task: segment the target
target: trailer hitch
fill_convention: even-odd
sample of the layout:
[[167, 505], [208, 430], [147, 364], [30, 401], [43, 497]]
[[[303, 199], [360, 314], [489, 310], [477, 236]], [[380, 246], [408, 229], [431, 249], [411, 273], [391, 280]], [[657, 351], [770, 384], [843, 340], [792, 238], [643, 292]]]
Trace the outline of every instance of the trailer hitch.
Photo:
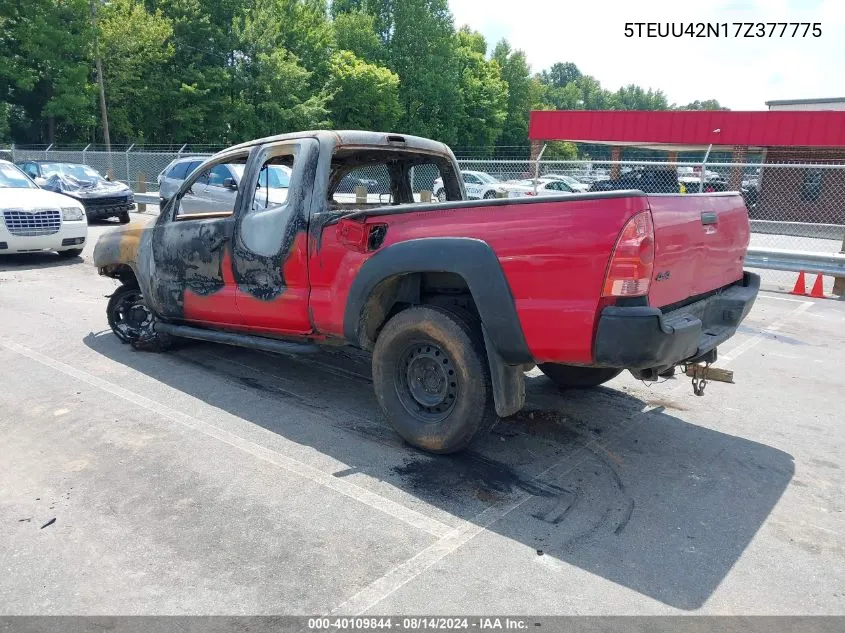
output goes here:
[[710, 366], [712, 362], [708, 361], [703, 364], [693, 364], [684, 366], [684, 372], [687, 376], [692, 378], [693, 393], [697, 396], [703, 396], [707, 385], [710, 380], [734, 384], [733, 377], [733, 371]]

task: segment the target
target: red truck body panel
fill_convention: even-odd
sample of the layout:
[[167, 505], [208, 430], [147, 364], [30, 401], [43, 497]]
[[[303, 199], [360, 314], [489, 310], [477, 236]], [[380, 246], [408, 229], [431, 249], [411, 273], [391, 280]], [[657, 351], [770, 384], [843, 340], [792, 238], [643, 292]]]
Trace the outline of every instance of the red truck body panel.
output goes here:
[[[602, 285], [613, 247], [625, 222], [636, 213], [651, 208], [655, 229], [655, 276], [670, 271], [668, 278], [657, 283], [653, 278], [648, 297], [649, 305], [661, 307], [731, 284], [742, 278], [742, 266], [749, 235], [747, 215], [740, 195], [642, 195], [614, 198], [555, 200], [534, 204], [424, 211], [381, 216], [365, 220], [371, 224], [385, 224], [389, 227], [382, 249], [407, 240], [432, 237], [470, 237], [485, 241], [495, 251], [510, 287], [525, 338], [535, 361], [586, 364], [593, 362], [593, 341], [597, 320], [602, 308], [612, 300], [601, 298]], [[316, 331], [332, 336], [343, 337], [344, 308], [349, 289], [363, 263], [375, 254], [353, 251], [337, 241], [337, 226], [324, 229], [319, 245], [313, 245], [310, 254], [311, 311]], [[716, 224], [702, 225], [701, 212], [716, 213]]]
[[[655, 230], [655, 267], [649, 294], [649, 305], [663, 307], [723, 287], [742, 278], [744, 259], [750, 236], [748, 217], [743, 199], [739, 194], [669, 195], [658, 194], [648, 196]], [[667, 271], [670, 277], [657, 281], [656, 276]], [[711, 223], [705, 224], [701, 220], [708, 215]]]
[[[592, 358], [592, 338], [601, 300], [601, 288], [609, 257], [620, 230], [629, 217], [647, 208], [647, 198], [643, 195], [606, 199], [552, 200], [544, 203], [403, 213], [372, 218], [366, 222], [389, 225], [383, 248], [399, 242], [426, 237], [473, 237], [487, 242], [496, 254], [509, 284], [527, 343], [534, 358], [539, 361], [566, 360], [573, 363], [590, 363]], [[323, 232], [321, 244], [311, 252], [311, 308], [317, 331], [342, 336], [345, 300], [350, 286], [363, 262], [374, 254], [354, 252], [337, 242], [335, 227], [329, 227]]]

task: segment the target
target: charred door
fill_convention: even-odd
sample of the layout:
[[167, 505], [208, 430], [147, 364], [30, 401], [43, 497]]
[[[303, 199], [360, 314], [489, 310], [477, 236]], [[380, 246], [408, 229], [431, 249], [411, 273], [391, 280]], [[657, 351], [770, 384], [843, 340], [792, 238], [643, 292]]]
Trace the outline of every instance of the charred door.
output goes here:
[[258, 149], [250, 160], [241, 182], [242, 210], [236, 219], [233, 246], [234, 274], [237, 281], [237, 302], [244, 325], [255, 332], [303, 335], [312, 331], [308, 308], [309, 288], [307, 261], [307, 220], [319, 149], [317, 140], [307, 139], [268, 144]]
[[244, 164], [249, 154], [242, 152], [223, 157], [201, 168], [185, 182], [167, 210], [168, 218], [157, 223], [153, 234], [151, 287], [153, 306], [162, 316], [201, 324], [241, 326], [242, 322], [236, 299], [236, 284], [232, 268], [231, 246], [238, 200], [233, 195], [230, 204], [222, 205], [219, 199], [208, 196], [206, 192], [209, 175], [216, 167], [229, 163]]

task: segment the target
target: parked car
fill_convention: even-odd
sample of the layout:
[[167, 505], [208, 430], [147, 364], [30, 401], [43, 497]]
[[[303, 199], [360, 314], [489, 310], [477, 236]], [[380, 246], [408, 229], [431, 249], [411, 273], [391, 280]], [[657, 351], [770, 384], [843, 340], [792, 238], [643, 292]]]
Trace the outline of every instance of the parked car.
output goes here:
[[583, 193], [583, 190], [575, 190], [569, 184], [562, 180], [554, 179], [544, 177], [537, 180], [537, 185], [535, 191], [535, 181], [532, 179], [517, 181], [513, 184], [517, 186], [512, 189], [508, 192], [508, 197], [516, 197], [540, 195], [556, 195], [578, 193]]
[[82, 164], [38, 160], [21, 162], [17, 165], [24, 171], [43, 189], [66, 195], [78, 200], [84, 207], [88, 219], [101, 219], [116, 217], [122, 223], [128, 223], [130, 219], [129, 212], [135, 208], [133, 192], [125, 183], [111, 182], [90, 166]]
[[[499, 197], [507, 197], [508, 192], [520, 188], [514, 183], [505, 183], [485, 172], [464, 170], [461, 173], [468, 199], [472, 200], [483, 199], [491, 199]], [[437, 178], [432, 184], [433, 195], [439, 200], [444, 200], [445, 190], [442, 178]]]
[[[244, 166], [237, 164], [221, 164], [208, 168], [202, 166], [198, 177], [194, 181], [193, 192], [204, 199], [213, 200], [217, 206], [225, 207], [234, 203], [244, 172]], [[282, 165], [272, 165], [263, 171], [257, 184], [258, 188], [265, 188], [265, 202], [281, 202], [285, 199], [290, 182], [290, 169]], [[162, 183], [167, 182], [168, 187], [174, 186], [182, 173], [193, 176], [198, 167], [193, 165], [194, 160], [175, 163], [176, 169], [168, 172], [162, 179]], [[163, 209], [178, 189], [177, 187], [167, 197], [161, 196], [160, 208]], [[185, 213], [193, 213], [200, 212], [189, 202], [185, 202]], [[178, 181], [178, 186], [184, 183], [185, 177]], [[263, 196], [257, 196], [255, 200], [261, 200]], [[203, 211], [208, 210], [201, 205]]]
[[175, 159], [168, 164], [159, 174], [157, 178], [159, 189], [160, 207], [163, 207], [176, 191], [182, 183], [207, 157], [184, 157]]
[[[312, 353], [322, 344], [356, 346], [371, 353], [374, 393], [389, 423], [409, 444], [441, 454], [461, 450], [502, 416], [514, 414], [525, 404], [524, 372], [536, 365], [560, 388], [598, 386], [628, 369], [639, 379], [654, 380], [677, 365], [715, 361], [716, 347], [731, 337], [751, 308], [759, 288], [759, 276], [742, 271], [750, 233], [747, 211], [740, 195], [718, 194], [709, 197], [618, 192], [572, 196], [467, 201], [454, 154], [444, 144], [417, 137], [361, 131], [321, 131], [287, 134], [244, 143], [217, 154], [186, 180], [161, 214], [144, 227], [120, 227], [100, 236], [93, 255], [99, 273], [122, 282], [105, 309], [114, 335], [138, 348], [163, 351], [176, 336], [284, 353]], [[388, 167], [395, 199], [387, 206], [332, 191], [344, 173], [377, 163]], [[197, 183], [204, 172], [235, 163], [244, 165], [240, 196], [225, 209], [198, 192]], [[283, 205], [257, 205], [259, 175], [269, 160], [292, 167], [291, 187]], [[444, 202], [418, 204], [410, 185], [410, 169], [424, 164], [436, 168], [442, 178]], [[209, 209], [195, 220], [181, 211], [186, 205]]]
[[88, 228], [83, 205], [70, 197], [39, 188], [31, 178], [11, 162], [0, 160], [0, 234], [0, 254], [22, 253], [52, 250], [65, 258], [81, 255], [87, 236]]
[[371, 194], [376, 194], [389, 193], [389, 183], [382, 184], [377, 179], [361, 176], [357, 174], [349, 173], [342, 177], [335, 191], [339, 193], [355, 193], [356, 187], [363, 187]]
[[658, 168], [633, 168], [616, 179], [599, 180], [592, 184], [589, 191], [638, 190], [647, 193], [679, 193], [681, 189], [676, 170], [671, 168], [662, 169]]
[[550, 180], [558, 180], [566, 183], [573, 192], [585, 192], [589, 190], [591, 184], [584, 183], [569, 175], [553, 173], [547, 173], [542, 176], [543, 179]]

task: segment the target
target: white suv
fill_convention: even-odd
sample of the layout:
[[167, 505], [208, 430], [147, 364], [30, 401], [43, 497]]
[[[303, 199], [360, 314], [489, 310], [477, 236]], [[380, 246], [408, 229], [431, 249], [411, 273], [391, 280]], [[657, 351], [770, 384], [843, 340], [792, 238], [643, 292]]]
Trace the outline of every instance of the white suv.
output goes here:
[[72, 257], [81, 254], [87, 235], [88, 226], [83, 204], [65, 195], [40, 189], [31, 179], [12, 163], [0, 159], [0, 254], [21, 253], [49, 250], [57, 251], [60, 256]]

